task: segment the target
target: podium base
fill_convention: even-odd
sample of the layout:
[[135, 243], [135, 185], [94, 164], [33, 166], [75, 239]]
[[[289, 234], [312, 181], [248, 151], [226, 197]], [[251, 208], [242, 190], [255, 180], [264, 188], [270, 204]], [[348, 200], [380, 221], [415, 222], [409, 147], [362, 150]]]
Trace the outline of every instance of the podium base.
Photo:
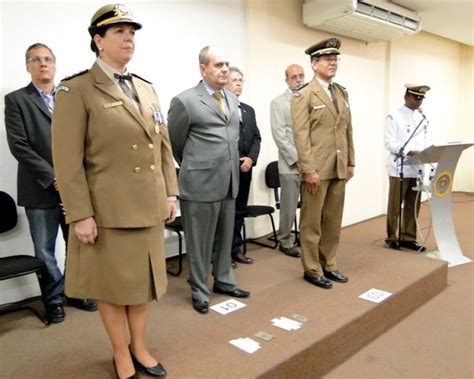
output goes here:
[[452, 267], [463, 264], [472, 262], [472, 260], [468, 258], [463, 255], [457, 256], [448, 256], [444, 255], [438, 250], [432, 250], [434, 251], [424, 253], [421, 255], [431, 258], [447, 261], [448, 263], [448, 267]]

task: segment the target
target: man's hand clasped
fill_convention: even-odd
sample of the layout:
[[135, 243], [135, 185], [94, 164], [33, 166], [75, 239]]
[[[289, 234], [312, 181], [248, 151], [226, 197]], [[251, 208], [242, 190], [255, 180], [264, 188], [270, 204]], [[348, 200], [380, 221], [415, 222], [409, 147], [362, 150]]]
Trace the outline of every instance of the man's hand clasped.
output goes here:
[[303, 179], [307, 184], [306, 188], [308, 192], [312, 194], [316, 193], [317, 190], [320, 185], [320, 177], [319, 173], [315, 172], [310, 172], [312, 173], [307, 173], [303, 175]]

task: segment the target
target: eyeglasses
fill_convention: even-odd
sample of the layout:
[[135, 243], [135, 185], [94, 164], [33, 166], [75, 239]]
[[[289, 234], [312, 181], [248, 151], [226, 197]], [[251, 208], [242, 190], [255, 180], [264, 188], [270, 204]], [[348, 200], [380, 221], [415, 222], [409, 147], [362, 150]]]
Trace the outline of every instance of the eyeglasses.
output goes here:
[[48, 57], [42, 57], [36, 56], [32, 58], [30, 58], [27, 62], [29, 63], [40, 64], [44, 62], [46, 64], [51, 64], [55, 63], [55, 59], [52, 57], [46, 56]]

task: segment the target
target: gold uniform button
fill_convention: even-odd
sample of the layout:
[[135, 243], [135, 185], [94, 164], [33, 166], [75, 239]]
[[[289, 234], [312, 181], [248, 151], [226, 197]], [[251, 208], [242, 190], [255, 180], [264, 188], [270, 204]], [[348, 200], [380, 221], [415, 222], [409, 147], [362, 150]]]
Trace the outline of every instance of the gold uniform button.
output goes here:
[[137, 151], [138, 149], [138, 145], [136, 144], [134, 144], [131, 146], [132, 150]]
[[154, 149], [154, 145], [151, 143], [149, 144], [148, 145], [149, 150], [150, 149]]
[[155, 170], [155, 165], [150, 165], [150, 168], [152, 171]]
[[135, 167], [134, 171], [137, 173], [139, 173], [141, 169], [140, 167]]
[[339, 149], [335, 150], [338, 152], [336, 153], [340, 153], [340, 150]]

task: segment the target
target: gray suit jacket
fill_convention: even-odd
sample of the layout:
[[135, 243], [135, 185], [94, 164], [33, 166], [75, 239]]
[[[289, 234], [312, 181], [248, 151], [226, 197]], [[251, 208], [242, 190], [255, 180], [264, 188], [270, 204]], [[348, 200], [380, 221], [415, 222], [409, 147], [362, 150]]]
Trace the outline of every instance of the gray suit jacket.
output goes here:
[[278, 148], [278, 166], [280, 174], [299, 174], [299, 170], [295, 164], [298, 160], [298, 156], [293, 136], [293, 133], [290, 106], [292, 95], [291, 91], [287, 90], [286, 92], [278, 96], [273, 100], [272, 100], [270, 109], [272, 136]]
[[172, 99], [168, 115], [168, 128], [174, 156], [180, 166], [179, 179], [180, 198], [187, 201], [210, 202], [224, 200], [231, 190], [232, 198], [236, 198], [238, 192], [239, 178], [239, 153], [238, 149], [239, 133], [239, 124], [238, 101], [235, 95], [225, 90], [229, 111], [229, 119], [226, 121], [220, 110], [214, 97], [209, 94], [201, 81], [196, 87], [186, 90]]
[[27, 207], [42, 208], [53, 207], [59, 203], [59, 194], [54, 188], [54, 173], [52, 164], [51, 141], [51, 114], [32, 82], [28, 86], [5, 95], [5, 124], [8, 142], [12, 154], [18, 161], [18, 174], [17, 178], [18, 192], [18, 205]]

